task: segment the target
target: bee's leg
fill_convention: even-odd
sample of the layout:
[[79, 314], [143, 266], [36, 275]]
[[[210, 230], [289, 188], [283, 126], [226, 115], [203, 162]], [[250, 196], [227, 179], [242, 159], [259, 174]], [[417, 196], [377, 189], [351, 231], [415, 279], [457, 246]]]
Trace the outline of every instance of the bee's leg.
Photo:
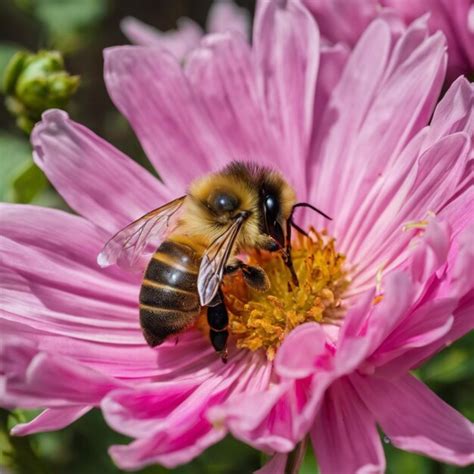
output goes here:
[[229, 275], [234, 273], [241, 269], [245, 264], [240, 260], [238, 259], [234, 259], [234, 260], [226, 265], [224, 269], [224, 275]]
[[269, 290], [271, 285], [267, 275], [261, 267], [255, 266], [244, 265], [242, 268], [243, 277], [247, 285], [253, 289], [261, 292], [265, 292]]
[[268, 278], [264, 270], [257, 266], [250, 266], [239, 260], [235, 260], [234, 262], [226, 266], [224, 273], [226, 274], [230, 274], [234, 273], [240, 269], [242, 272], [245, 281], [248, 286], [258, 291], [265, 292], [270, 288], [270, 283]]
[[208, 306], [207, 311], [207, 317], [210, 328], [210, 341], [215, 350], [220, 353], [223, 362], [226, 363], [228, 354], [227, 355], [228, 323], [228, 315], [221, 290], [219, 290], [218, 296], [220, 302], [214, 306]]

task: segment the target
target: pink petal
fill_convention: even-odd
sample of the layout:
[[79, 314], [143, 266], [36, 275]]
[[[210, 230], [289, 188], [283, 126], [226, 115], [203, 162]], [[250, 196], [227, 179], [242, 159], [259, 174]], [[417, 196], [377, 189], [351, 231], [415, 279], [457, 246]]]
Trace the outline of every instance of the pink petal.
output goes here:
[[186, 54], [198, 45], [203, 34], [202, 30], [198, 24], [188, 18], [180, 18], [177, 22], [177, 29], [169, 31], [163, 32], [133, 17], [126, 17], [121, 21], [120, 26], [122, 31], [133, 44], [145, 46], [160, 47], [169, 51], [177, 58], [181, 60]]
[[70, 120], [65, 112], [58, 110], [51, 110], [44, 113], [41, 121], [35, 127], [31, 135], [35, 161], [65, 200], [77, 212], [109, 232], [117, 230], [136, 218], [170, 200], [170, 193], [151, 175], [116, 149], [84, 127]]
[[326, 337], [324, 331], [319, 324], [307, 323], [296, 328], [286, 337], [284, 342], [278, 351], [275, 361], [275, 372], [282, 377], [294, 379], [299, 378], [304, 378], [310, 375], [318, 368], [314, 364], [327, 354], [326, 345]]
[[52, 408], [66, 408], [79, 405], [83, 407], [91, 405], [97, 405], [104, 396], [111, 390], [125, 386], [125, 384], [104, 374], [90, 368], [71, 358], [58, 355], [53, 355], [42, 352], [38, 352], [34, 345], [9, 336], [4, 342], [2, 353], [2, 362], [5, 366], [1, 369], [6, 375], [5, 393], [1, 397], [3, 406], [11, 406], [13, 401], [14, 406], [25, 408], [47, 407]]
[[401, 35], [394, 48], [387, 71], [387, 75], [393, 73], [394, 70], [405, 62], [410, 56], [422, 43], [428, 39], [429, 36], [428, 25], [427, 25], [429, 14], [418, 17], [412, 24], [410, 24], [408, 28], [404, 27]]
[[50, 328], [39, 329], [35, 323], [11, 313], [3, 313], [0, 323], [0, 329], [6, 341], [10, 336], [18, 336], [25, 343], [31, 341], [37, 346], [38, 350], [72, 358], [78, 362], [109, 376], [126, 380], [143, 382], [156, 379], [163, 371], [156, 363], [156, 352], [149, 348], [144, 342], [134, 345], [125, 345], [121, 343], [112, 343], [105, 341], [91, 341], [87, 340], [88, 333], [84, 330], [71, 328], [69, 336], [66, 330], [59, 330], [52, 323]]
[[[321, 189], [329, 183], [339, 182], [341, 178], [341, 171], [353, 165], [345, 164], [352, 156], [347, 154], [348, 149], [356, 139], [360, 127], [375, 96], [381, 81], [389, 57], [391, 45], [391, 35], [388, 25], [381, 21], [376, 21], [370, 25], [348, 59], [339, 81], [334, 88], [324, 114], [320, 119], [310, 157], [309, 168], [310, 176], [313, 177], [310, 200], [330, 215], [336, 210], [333, 192], [329, 193], [322, 193]], [[352, 84], [349, 89], [346, 84]], [[326, 224], [321, 221], [322, 226]]]
[[470, 293], [460, 303], [458, 307], [453, 311], [452, 316], [446, 324], [447, 331], [442, 331], [442, 326], [439, 331], [445, 333], [440, 337], [434, 337], [432, 342], [427, 341], [426, 345], [419, 347], [415, 347], [407, 351], [403, 351], [401, 355], [385, 362], [383, 366], [377, 366], [377, 374], [383, 377], [387, 376], [391, 377], [403, 375], [410, 370], [415, 369], [421, 365], [439, 351], [450, 345], [455, 341], [474, 329], [474, 292]]
[[356, 472], [375, 472], [379, 473], [384, 472], [385, 464], [383, 449], [376, 429], [374, 417], [359, 397], [347, 379], [343, 379], [333, 384], [326, 394], [324, 401], [315, 420], [311, 435], [316, 455], [322, 474], [352, 474]]
[[474, 89], [465, 77], [459, 77], [452, 85], [440, 101], [435, 110], [430, 124], [429, 137], [429, 141], [433, 143], [444, 136], [461, 131], [465, 131], [474, 140]]
[[[289, 452], [305, 435], [310, 428], [324, 392], [331, 382], [340, 375], [334, 368], [331, 355], [326, 348], [326, 338], [322, 329], [316, 324], [309, 323], [293, 330], [277, 353], [274, 372], [282, 377], [277, 384], [254, 392], [233, 395], [224, 403], [213, 409], [208, 415], [214, 423], [225, 424], [234, 436], [266, 452]], [[312, 341], [315, 347], [310, 347]], [[255, 411], [257, 405], [259, 410]]]
[[129, 389], [117, 390], [113, 392], [103, 400], [101, 406], [108, 423], [112, 428], [129, 436], [142, 438], [160, 430], [161, 426], [166, 422], [166, 418], [188, 398], [197, 388], [197, 381], [181, 382], [175, 383], [163, 383], [155, 387], [151, 386], [137, 389]]
[[[379, 189], [374, 188], [374, 193], [378, 192], [377, 200], [372, 203], [372, 209], [380, 211], [377, 221], [366, 234], [361, 228], [358, 237], [351, 243], [352, 247], [350, 254], [355, 261], [361, 262], [355, 276], [360, 284], [368, 279], [373, 279], [380, 262], [384, 261], [387, 270], [406, 246], [413, 234], [401, 231], [403, 224], [424, 219], [428, 211], [436, 212], [446, 204], [454, 193], [463, 174], [470, 147], [470, 142], [464, 133], [456, 133], [440, 140], [423, 154], [419, 158], [416, 166], [406, 174], [406, 169], [394, 170], [393, 174], [386, 178], [386, 182], [381, 181]], [[375, 249], [372, 243], [369, 248], [368, 242], [381, 242]], [[437, 184], [443, 182], [443, 187]]]
[[[96, 262], [96, 256], [102, 245], [107, 234], [84, 219], [62, 211], [32, 206], [1, 204], [0, 209], [2, 216], [0, 223], [0, 229], [5, 245], [19, 258], [3, 260], [4, 268], [10, 268], [24, 275], [31, 275], [33, 280], [36, 273], [43, 274], [43, 281], [57, 281], [60, 288], [74, 286], [85, 295], [100, 294], [104, 300], [110, 301], [113, 295], [123, 304], [134, 305], [137, 295], [135, 286], [139, 281], [139, 277], [113, 268], [101, 269]], [[25, 256], [20, 255], [22, 251], [35, 253], [35, 257], [49, 261], [49, 266], [32, 269]], [[89, 286], [81, 284], [88, 279]], [[64, 273], [72, 275], [68, 280]], [[52, 265], [56, 267], [56, 272], [52, 271]]]
[[258, 68], [261, 72], [260, 81], [260, 90], [268, 112], [268, 119], [275, 128], [284, 153], [288, 156], [298, 157], [287, 170], [289, 180], [297, 186], [303, 196], [305, 195], [304, 185], [301, 181], [301, 176], [304, 176], [303, 159], [307, 152], [312, 131], [313, 121], [313, 108], [319, 61], [319, 33], [315, 24], [308, 11], [297, 2], [289, 2], [283, 7], [276, 2], [261, 2], [257, 10], [254, 28], [253, 40]]
[[383, 0], [382, 3], [395, 9], [400, 16], [408, 23], [426, 12], [430, 12], [429, 21], [430, 31], [436, 31], [441, 30], [447, 38], [449, 54], [449, 59], [448, 80], [453, 80], [461, 74], [468, 74], [474, 67], [474, 54], [472, 50], [472, 46], [474, 39], [474, 31], [469, 31], [468, 22], [469, 9], [473, 7], [471, 0], [459, 0], [455, 2], [451, 2], [444, 0], [414, 0], [410, 1], [402, 0]]
[[228, 33], [216, 35], [207, 36], [199, 48], [190, 55], [185, 65], [185, 73], [192, 87], [207, 113], [226, 150], [226, 157], [243, 161], [251, 160], [268, 166], [277, 165], [279, 159], [283, 170], [283, 158], [280, 154], [275, 135], [268, 127], [261, 99], [258, 94], [257, 85], [257, 73], [249, 46], [240, 35]]
[[313, 116], [316, 123], [319, 123], [332, 93], [336, 85], [340, 81], [343, 70], [350, 54], [349, 48], [339, 43], [338, 44], [329, 46], [325, 45], [321, 45], [320, 54], [320, 65], [318, 71], [315, 99], [314, 112]]
[[368, 345], [367, 349], [369, 353], [384, 344], [387, 337], [408, 313], [414, 303], [414, 296], [415, 297], [413, 285], [408, 276], [402, 272], [394, 272], [386, 277], [383, 283], [384, 299], [375, 306], [371, 312], [367, 322], [367, 327], [364, 336], [367, 341]]
[[95, 257], [104, 239], [104, 232], [82, 218], [61, 211], [31, 206], [5, 205], [0, 206], [2, 217], [0, 225], [2, 256], [0, 304], [2, 308], [1, 330], [4, 336], [16, 335], [36, 343], [41, 350], [74, 358], [110, 375], [128, 378], [148, 378], [157, 374], [156, 355], [145, 343], [138, 322], [137, 304], [139, 281], [114, 268], [103, 270], [96, 265]]
[[[366, 197], [376, 181], [380, 181], [408, 142], [427, 122], [435, 105], [443, 80], [446, 60], [442, 35], [436, 35], [420, 43], [416, 41], [402, 49], [408, 49], [410, 54], [400, 52], [396, 47], [385, 66], [384, 77], [376, 76], [367, 81], [368, 91], [372, 90], [374, 80], [379, 79], [371, 102], [367, 103], [367, 110], [363, 108], [352, 113], [361, 114], [361, 123], [356, 119], [345, 124], [338, 123], [326, 138], [324, 130], [320, 129], [320, 142], [318, 150], [322, 155], [320, 182], [315, 184], [315, 191], [323, 186], [323, 179], [339, 183], [336, 192], [329, 193], [334, 215], [338, 216], [335, 232], [343, 237], [340, 245], [343, 249], [351, 240], [351, 228], [369, 205]], [[397, 46], [409, 41], [411, 29], [400, 39]], [[370, 28], [361, 40], [353, 54], [357, 59], [356, 51], [362, 48]], [[336, 137], [336, 132], [338, 137], [344, 135], [347, 139], [339, 143], [331, 141], [331, 136]], [[350, 75], [352, 60], [348, 60], [345, 74]], [[371, 53], [366, 45], [366, 55]], [[327, 211], [331, 214], [332, 210], [324, 206]], [[344, 113], [349, 118], [353, 114]], [[349, 98], [354, 102], [356, 98]]]
[[[116, 391], [104, 400], [102, 406], [106, 418], [111, 426], [127, 435], [137, 437], [147, 437], [154, 433], [168, 429], [169, 423], [177, 416], [182, 416], [184, 411], [202, 410], [202, 404], [214, 394], [228, 388], [244, 368], [242, 361], [248, 355], [239, 351], [236, 357], [230, 357], [227, 365], [223, 365], [212, 350], [212, 358], [208, 357], [209, 351], [204, 350], [204, 356], [187, 367], [180, 364], [178, 369], [169, 374], [163, 373], [161, 377], [155, 379], [153, 384], [142, 385], [139, 389]], [[179, 349], [174, 350], [177, 359], [192, 355], [196, 348], [190, 340], [183, 343], [182, 351], [186, 354], [179, 354]], [[248, 359], [248, 371], [244, 379], [254, 372], [255, 364]], [[209, 346], [208, 342], [201, 336], [201, 340]], [[158, 351], [159, 355], [163, 351], [161, 346]], [[164, 369], [158, 362], [158, 368]]]
[[139, 439], [126, 446], [113, 446], [109, 449], [109, 453], [116, 465], [122, 469], [131, 470], [136, 470], [148, 465], [157, 464], [170, 468], [190, 462], [194, 458], [198, 456], [207, 448], [223, 439], [226, 433], [222, 430], [215, 430], [196, 421], [191, 426], [187, 425], [186, 427], [188, 431], [185, 435], [177, 435], [171, 431], [168, 435], [164, 433], [150, 438]]
[[[364, 164], [355, 160], [351, 163], [352, 167], [344, 173], [345, 180], [340, 184], [350, 195], [363, 195], [380, 175], [400, 153], [405, 145], [428, 121], [433, 111], [443, 83], [446, 61], [443, 38], [440, 34], [425, 41], [417, 48], [400, 64], [391, 71], [389, 64], [386, 78], [378, 91], [377, 98], [371, 106], [357, 137], [357, 144], [352, 151], [355, 156], [364, 160]], [[365, 167], [366, 173], [355, 173], [361, 166]], [[346, 211], [343, 217], [348, 219], [352, 212]], [[395, 53], [390, 60], [394, 61]], [[399, 42], [403, 43], [404, 37]]]
[[[104, 233], [83, 219], [60, 211], [25, 206], [3, 205], [2, 212], [1, 232], [5, 236], [0, 239], [0, 244], [4, 257], [2, 286], [3, 310], [19, 316], [16, 320], [35, 322], [48, 331], [60, 326], [88, 334], [96, 334], [92, 339], [113, 342], [114, 327], [118, 338], [115, 342], [140, 342], [136, 308], [138, 281], [115, 269], [101, 270], [94, 261], [96, 253], [101, 248]], [[99, 327], [105, 331], [101, 339]], [[31, 266], [33, 260], [36, 266]], [[69, 314], [69, 320], [64, 314]]]
[[140, 438], [127, 446], [115, 446], [111, 448], [111, 455], [122, 468], [131, 469], [158, 462], [170, 468], [188, 461], [199, 454], [206, 448], [224, 437], [227, 430], [221, 425], [213, 425], [207, 420], [206, 415], [209, 409], [223, 402], [233, 393], [238, 394], [243, 391], [252, 390], [252, 380], [260, 375], [261, 363], [257, 358], [253, 358], [241, 353], [239, 359], [224, 366], [221, 362], [210, 370], [206, 367], [201, 368], [201, 372], [192, 378], [178, 375], [168, 382], [151, 384], [145, 387], [137, 389], [135, 393], [123, 391], [114, 393], [104, 401], [103, 408], [107, 421], [118, 430]]
[[286, 462], [287, 464], [288, 454], [283, 454], [277, 453], [272, 456], [270, 460], [261, 468], [254, 472], [254, 474], [282, 474], [285, 472]]
[[[26, 278], [19, 275], [14, 271], [2, 270], [1, 274], [4, 280], [1, 298], [4, 313], [3, 319], [24, 324], [29, 328], [54, 334], [94, 341], [122, 344], [136, 344], [143, 343], [137, 321], [138, 313], [136, 309], [126, 308], [117, 301], [108, 303], [100, 300], [98, 295], [81, 295], [76, 288], [60, 288], [60, 282], [49, 281], [45, 284], [39, 281], [41, 274], [37, 275], [38, 281], [34, 281], [34, 277]], [[18, 256], [9, 247], [0, 242], [0, 247], [8, 256]], [[51, 262], [29, 251], [26, 255], [36, 257], [39, 262], [47, 264]], [[59, 270], [58, 266], [51, 265], [53, 269]], [[17, 246], [19, 253], [22, 246]]]
[[[462, 182], [460, 188], [453, 197], [440, 211], [438, 215], [439, 219], [448, 222], [451, 228], [453, 241], [459, 241], [459, 245], [464, 248], [468, 249], [464, 244], [469, 244], [470, 238], [473, 234], [473, 230], [468, 230], [474, 226], [474, 215], [473, 211], [474, 195], [474, 168], [469, 172], [470, 176], [465, 180], [465, 186]], [[453, 257], [457, 258], [457, 253], [451, 250], [448, 260], [451, 260]], [[474, 164], [474, 160], [470, 160], [470, 163]]]
[[[343, 250], [350, 260], [354, 260], [356, 253], [363, 242], [363, 236], [367, 234], [378, 222], [382, 213], [400, 191], [400, 186], [404, 181], [408, 182], [407, 187], [413, 180], [414, 168], [421, 152], [422, 147], [427, 135], [427, 131], [421, 131], [406, 147], [401, 153], [397, 160], [397, 165], [383, 174], [377, 182], [373, 185], [360, 205], [360, 209], [356, 211], [353, 220], [346, 230], [343, 236], [341, 236], [344, 241]], [[404, 238], [409, 240], [409, 236], [396, 234], [400, 238]], [[373, 281], [373, 274], [370, 273], [371, 285]], [[380, 265], [383, 263], [376, 261]], [[392, 214], [391, 219], [395, 218]]]
[[248, 38], [250, 32], [251, 24], [248, 10], [239, 6], [231, 0], [220, 0], [212, 3], [207, 20], [207, 31], [210, 33], [222, 33], [228, 31], [233, 31], [241, 34], [244, 38]]
[[[237, 394], [210, 411], [208, 415], [210, 420], [215, 424], [225, 426], [237, 438], [265, 452], [288, 452], [292, 450], [295, 444], [299, 440], [294, 437], [292, 427], [292, 422], [295, 412], [291, 402], [294, 397], [295, 393], [291, 385], [281, 383], [260, 391], [241, 394]], [[260, 408], [255, 412], [256, 406]]]
[[[124, 384], [115, 379], [106, 376], [87, 367], [79, 365], [75, 360], [41, 353], [33, 357], [26, 373], [26, 386], [28, 390], [36, 391], [38, 395], [47, 398], [54, 394], [54, 398], [65, 400], [69, 402], [88, 404], [92, 402], [98, 403], [109, 391], [115, 388], [123, 386]], [[63, 406], [60, 400], [58, 406]]]
[[[463, 296], [473, 289], [474, 285], [474, 282], [472, 278], [472, 270], [474, 267], [474, 224], [472, 221], [474, 220], [474, 216], [471, 211], [469, 220], [471, 221], [470, 225], [467, 225], [457, 240], [458, 250], [455, 261], [453, 263], [452, 271], [450, 275], [449, 288], [450, 293], [459, 296]], [[472, 207], [473, 201], [471, 201], [471, 209], [467, 208], [468, 212], [473, 210]], [[472, 192], [470, 196], [474, 195]]]
[[315, 17], [321, 30], [323, 36], [333, 42], [343, 41], [352, 46], [356, 43], [360, 36], [367, 27], [372, 19], [376, 16], [379, 6], [377, 0], [370, 0], [362, 2], [358, 0], [336, 0], [332, 1], [322, 0], [304, 0], [304, 3]]
[[105, 61], [104, 75], [108, 91], [116, 106], [130, 122], [149, 158], [168, 186], [172, 189], [176, 197], [183, 193], [187, 185], [195, 178], [227, 163], [229, 159], [219, 137], [216, 133], [184, 74], [178, 61], [170, 54], [160, 49], [126, 46], [106, 49], [104, 53]]
[[[430, 298], [434, 297], [438, 299], [433, 303], [428, 302], [428, 307], [433, 304], [435, 308], [440, 304], [453, 306], [449, 303], [449, 299], [454, 300], [456, 304], [455, 308], [446, 308], [444, 313], [445, 325], [448, 331], [440, 337], [433, 338], [433, 341], [417, 347], [405, 352], [399, 357], [390, 362], [386, 363], [383, 369], [383, 373], [397, 373], [401, 374], [415, 367], [453, 341], [459, 338], [474, 328], [474, 282], [470, 275], [470, 271], [474, 264], [472, 234], [474, 228], [468, 228], [459, 236], [457, 246], [453, 246], [455, 250], [451, 249], [449, 254], [454, 253], [456, 257], [448, 257], [448, 264], [445, 278], [439, 282], [435, 288], [431, 290]], [[438, 329], [442, 332], [443, 322], [443, 314], [436, 313], [427, 318], [428, 325], [432, 325], [434, 332], [437, 324], [441, 324]]]
[[[374, 314], [377, 315], [379, 310], [383, 314], [386, 309], [374, 306], [375, 288], [372, 288], [356, 299], [356, 304], [349, 308], [345, 316], [344, 321], [339, 334], [336, 347], [336, 353], [334, 359], [334, 364], [339, 375], [343, 375], [348, 374], [357, 369], [370, 351], [372, 342], [370, 338], [366, 337], [367, 327]], [[375, 322], [378, 316], [375, 316]]]
[[41, 432], [53, 431], [62, 429], [69, 425], [91, 410], [92, 407], [88, 406], [84, 407], [81, 406], [77, 407], [72, 406], [65, 408], [53, 408], [44, 410], [36, 417], [31, 422], [19, 424], [12, 428], [11, 434], [17, 436], [23, 436]]
[[427, 345], [439, 340], [449, 332], [453, 325], [454, 319], [452, 315], [456, 302], [454, 299], [444, 299], [430, 302], [418, 308], [412, 313], [408, 315], [387, 337], [380, 348], [370, 357], [370, 361], [376, 365], [380, 366], [408, 351], [413, 348], [426, 347]]
[[446, 264], [450, 247], [451, 229], [447, 222], [434, 218], [429, 218], [426, 230], [420, 238], [413, 243], [414, 248], [411, 254], [409, 262], [406, 264], [414, 282], [426, 285], [430, 278], [435, 277], [435, 273], [440, 271], [442, 266]]
[[360, 377], [354, 378], [357, 390], [360, 395], [375, 416], [382, 429], [394, 445], [404, 450], [418, 452], [441, 461], [458, 465], [468, 465], [474, 461], [474, 435], [473, 424], [439, 398], [421, 382], [409, 374], [392, 381], [376, 378], [364, 379]]

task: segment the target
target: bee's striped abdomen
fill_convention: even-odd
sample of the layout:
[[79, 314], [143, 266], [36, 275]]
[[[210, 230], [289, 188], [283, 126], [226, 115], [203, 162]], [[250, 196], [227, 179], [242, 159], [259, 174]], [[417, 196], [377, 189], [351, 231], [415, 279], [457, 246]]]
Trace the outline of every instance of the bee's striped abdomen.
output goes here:
[[168, 240], [162, 243], [153, 256], [146, 270], [140, 293], [140, 321], [146, 340], [153, 347], [164, 341], [168, 336], [179, 332], [191, 324], [199, 313], [200, 307], [197, 289], [197, 278], [199, 267], [199, 258], [191, 247], [187, 245]]

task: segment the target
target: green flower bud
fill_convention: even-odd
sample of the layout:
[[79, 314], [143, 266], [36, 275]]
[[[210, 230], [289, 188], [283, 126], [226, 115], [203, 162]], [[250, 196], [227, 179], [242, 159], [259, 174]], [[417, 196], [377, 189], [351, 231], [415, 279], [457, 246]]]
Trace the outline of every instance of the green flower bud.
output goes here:
[[3, 89], [6, 95], [6, 105], [8, 110], [17, 117], [17, 125], [29, 134], [35, 122], [39, 120], [43, 111], [50, 108], [64, 108], [70, 98], [78, 88], [79, 82], [79, 77], [69, 75], [64, 69], [64, 61], [60, 52], [54, 51], [40, 51], [36, 54], [25, 52], [20, 52], [14, 55], [7, 66], [3, 80]]

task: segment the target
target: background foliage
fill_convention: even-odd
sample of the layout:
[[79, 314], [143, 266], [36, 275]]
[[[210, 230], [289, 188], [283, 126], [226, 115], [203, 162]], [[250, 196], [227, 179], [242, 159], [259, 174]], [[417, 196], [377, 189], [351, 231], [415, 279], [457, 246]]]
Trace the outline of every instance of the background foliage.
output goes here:
[[[124, 16], [133, 15], [163, 30], [174, 28], [179, 17], [186, 16], [191, 17], [203, 26], [212, 0], [136, 0], [132, 2], [121, 0], [2, 0], [0, 20], [0, 77], [11, 55], [20, 50], [57, 49], [65, 55], [67, 70], [72, 74], [81, 76], [81, 85], [67, 108], [73, 119], [83, 123], [140, 163], [149, 167], [144, 154], [126, 121], [119, 115], [107, 95], [102, 78], [102, 49], [108, 46], [127, 43], [120, 31], [119, 22]], [[98, 410], [93, 411], [65, 430], [22, 438], [9, 437], [8, 430], [15, 423], [31, 419], [37, 412], [18, 410], [11, 413], [0, 411], [0, 472], [27, 474], [96, 474], [113, 474], [121, 472], [108, 457], [107, 449], [111, 444], [128, 442], [126, 438], [108, 428]], [[66, 205], [49, 184], [42, 173], [31, 161], [31, 150], [27, 135], [16, 127], [14, 118], [10, 116], [4, 107], [0, 105], [0, 201], [29, 203], [67, 209]], [[419, 370], [418, 375], [441, 397], [468, 417], [474, 420], [474, 334], [470, 334], [448, 348]], [[249, 473], [258, 468], [264, 460], [260, 453], [228, 437], [224, 441], [208, 450], [198, 459], [173, 471], [180, 474], [223, 473]], [[386, 448], [388, 473], [446, 474], [471, 472], [470, 468], [461, 469], [441, 464], [422, 457], [396, 450], [382, 434]], [[302, 474], [315, 472], [315, 459], [309, 450], [301, 470]], [[140, 471], [144, 474], [162, 474], [170, 471], [157, 465]], [[241, 0], [236, 2], [253, 12], [254, 0]]]

